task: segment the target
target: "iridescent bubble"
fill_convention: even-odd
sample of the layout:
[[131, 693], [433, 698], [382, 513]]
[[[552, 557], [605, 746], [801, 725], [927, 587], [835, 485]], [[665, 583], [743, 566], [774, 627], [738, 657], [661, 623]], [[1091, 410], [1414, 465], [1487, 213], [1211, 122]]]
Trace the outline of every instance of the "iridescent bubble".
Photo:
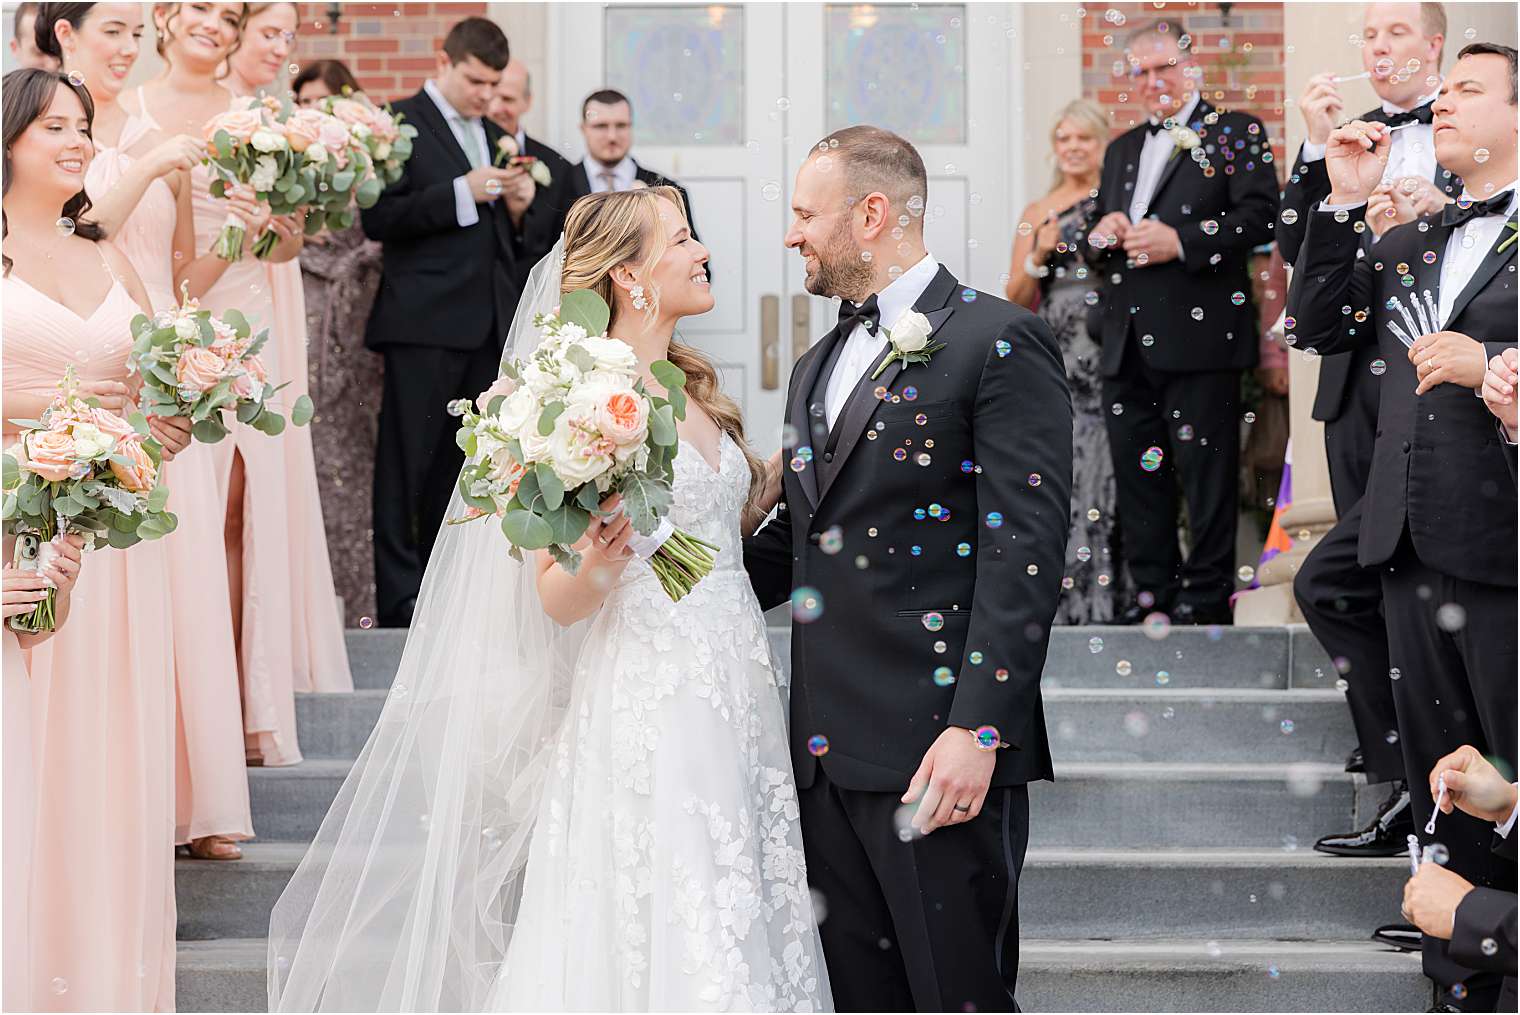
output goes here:
[[1005, 340], [1000, 339], [995, 342], [995, 350], [1000, 358], [1008, 356], [1011, 352], [1011, 344]]
[[1092, 551], [1090, 547], [1084, 545], [1077, 548], [1075, 552], [1075, 557], [1078, 562], [1085, 563], [1090, 562], [1092, 555]]
[[916, 387], [912, 385], [907, 385], [902, 389], [901, 397], [906, 401], [915, 401], [918, 397], [918, 391]]
[[817, 588], [802, 586], [794, 590], [791, 597], [792, 616], [794, 621], [805, 624], [815, 621], [822, 615], [824, 608], [822, 594]]
[[794, 455], [789, 461], [789, 467], [795, 472], [800, 472], [804, 470], [807, 463], [800, 455]]
[[1194, 436], [1194, 428], [1189, 424], [1183, 423], [1178, 429], [1177, 433], [1179, 440], [1186, 442], [1193, 440]]
[[374, 621], [372, 617], [366, 616], [362, 616], [359, 620], [359, 627], [366, 630], [371, 629], [374, 625]]
[[782, 193], [782, 189], [779, 183], [773, 181], [762, 184], [761, 194], [765, 201], [776, 201], [780, 199]]
[[1204, 220], [1201, 224], [1201, 228], [1204, 233], [1211, 236], [1217, 234], [1219, 229], [1219, 223], [1215, 220]]
[[1381, 376], [1387, 371], [1387, 363], [1383, 358], [1378, 358], [1373, 360], [1369, 366], [1370, 372], [1375, 376]]
[[1490, 151], [1486, 148], [1480, 147], [1474, 150], [1473, 155], [1474, 161], [1480, 164], [1487, 162], [1491, 156]]
[[1204, 317], [1204, 310], [1200, 307], [1196, 306], [1192, 308], [1190, 313], [1192, 318], [1196, 321], [1201, 321]]
[[966, 303], [972, 303], [976, 301], [978, 294], [974, 289], [966, 288], [961, 292], [961, 300]]
[[1282, 209], [1280, 216], [1281, 221], [1285, 224], [1292, 225], [1296, 223], [1299, 217], [1297, 211], [1291, 207]]
[[1130, 661], [1126, 659], [1121, 659], [1117, 661], [1115, 668], [1117, 675], [1124, 677], [1129, 677], [1132, 673], [1133, 668]]
[[499, 179], [491, 178], [486, 181], [484, 189], [488, 195], [499, 195], [502, 191], [503, 184]]
[[1112, 415], [1117, 416], [1122, 415], [1124, 409], [1122, 403], [1116, 402], [1111, 405], [1111, 410]]
[[1250, 411], [1246, 411], [1243, 416], [1243, 421], [1247, 424], [1252, 424], [1256, 421], [1257, 417], [1255, 413]]
[[1001, 742], [999, 732], [995, 726], [986, 725], [977, 728], [974, 733], [978, 747], [984, 750], [992, 750], [997, 748]]
[[1437, 259], [1437, 254], [1432, 250], [1424, 252], [1423, 257], [1424, 262], [1428, 265], [1433, 265]]
[[975, 463], [970, 460], [963, 460], [960, 467], [963, 473], [970, 474], [976, 470]]
[[834, 555], [840, 553], [843, 547], [843, 535], [842, 530], [838, 525], [830, 527], [820, 534], [819, 539], [820, 550], [827, 555]]
[[944, 618], [942, 614], [938, 612], [932, 611], [924, 614], [921, 621], [925, 629], [931, 632], [939, 632], [944, 626]]
[[928, 421], [927, 415], [923, 413], [920, 413], [916, 415], [914, 420], [917, 425], [921, 426], [925, 425]]
[[1098, 636], [1094, 636], [1089, 639], [1088, 645], [1089, 651], [1093, 654], [1098, 654], [1102, 652], [1104, 647], [1104, 643], [1102, 638]]
[[1285, 735], [1289, 735], [1293, 733], [1295, 728], [1295, 724], [1293, 720], [1289, 719], [1283, 719], [1280, 724], [1280, 730]]
[[1496, 954], [1498, 949], [1498, 945], [1494, 938], [1486, 937], [1481, 941], [1480, 948], [1483, 954], [1490, 957]]
[[1449, 850], [1443, 843], [1437, 842], [1433, 842], [1428, 847], [1428, 851], [1429, 860], [1440, 866], [1446, 866], [1450, 859]]
[[1465, 999], [1468, 994], [1468, 990], [1463, 983], [1456, 983], [1451, 986], [1449, 992], [1454, 999], [1459, 1001]]
[[1004, 520], [1001, 512], [995, 511], [990, 511], [986, 517], [986, 524], [989, 529], [999, 529], [1003, 524]]
[[936, 668], [933, 673], [933, 679], [935, 684], [940, 687], [945, 687], [949, 686], [955, 682], [955, 676], [953, 671], [948, 667], [942, 666]]
[[72, 218], [66, 217], [60, 217], [55, 223], [55, 228], [58, 233], [64, 237], [73, 235], [76, 229], [76, 223]]
[[957, 556], [964, 558], [969, 556], [972, 552], [972, 548], [970, 544], [966, 542], [962, 542], [957, 545], [956, 551]]
[[1006, 682], [1009, 678], [1009, 671], [1005, 668], [999, 668], [995, 670], [994, 677], [997, 682]]
[[1038, 575], [1039, 571], [1038, 565], [1034, 563], [1030, 563], [1026, 568], [1026, 573], [1032, 577]]
[[60, 996], [68, 992], [69, 986], [68, 981], [61, 977], [56, 977], [51, 980], [51, 989], [54, 994]]
[[903, 448], [896, 448], [893, 452], [893, 458], [899, 462], [905, 461], [907, 457], [907, 451]]
[[816, 734], [809, 738], [807, 745], [809, 753], [819, 758], [829, 752], [829, 741], [827, 737], [821, 734]]
[[1244, 565], [1239, 568], [1237, 575], [1238, 579], [1243, 583], [1249, 584], [1255, 577], [1255, 572], [1254, 568], [1248, 565]]
[[1153, 641], [1161, 641], [1170, 634], [1170, 618], [1165, 612], [1154, 612], [1147, 615], [1143, 622], [1142, 629], [1145, 635]]
[[1246, 297], [1243, 291], [1235, 291], [1231, 296], [1231, 301], [1234, 306], [1242, 306], [1246, 301]]
[[1155, 342], [1155, 337], [1151, 334], [1146, 334], [1141, 337], [1141, 344], [1146, 347], [1152, 347]]
[[1164, 670], [1159, 670], [1155, 677], [1155, 682], [1157, 686], [1164, 687], [1169, 685], [1171, 677], [1168, 671]]
[[1162, 449], [1157, 446], [1151, 446], [1142, 453], [1140, 463], [1143, 470], [1149, 472], [1155, 472], [1162, 466], [1164, 456]]
[[928, 467], [933, 460], [929, 454], [921, 452], [915, 457], [915, 463], [922, 467]]
[[1031, 473], [1028, 477], [1027, 482], [1030, 487], [1040, 487], [1042, 480], [1039, 473]]
[[1089, 521], [1096, 522], [1100, 520], [1101, 516], [1101, 511], [1095, 507], [1088, 509], [1086, 516]]
[[968, 657], [970, 662], [974, 665], [980, 665], [984, 660], [984, 654], [980, 650], [976, 651], [972, 651]]
[[1464, 607], [1457, 603], [1444, 603], [1437, 609], [1436, 618], [1438, 626], [1447, 633], [1454, 634], [1461, 631], [1466, 625], [1466, 612]]

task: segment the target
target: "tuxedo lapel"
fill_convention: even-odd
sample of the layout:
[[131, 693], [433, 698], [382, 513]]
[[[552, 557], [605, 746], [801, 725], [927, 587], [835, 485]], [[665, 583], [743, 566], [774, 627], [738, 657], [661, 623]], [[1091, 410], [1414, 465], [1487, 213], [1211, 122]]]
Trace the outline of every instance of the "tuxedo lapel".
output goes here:
[[[1147, 204], [1147, 208], [1155, 208], [1159, 198], [1173, 177], [1184, 162], [1192, 162], [1191, 157], [1175, 147], [1164, 166], [1155, 188]], [[1196, 132], [1200, 130], [1204, 118], [1213, 108], [1201, 99], [1194, 111], [1192, 122], [1185, 125]]]
[[[842, 340], [834, 329], [825, 339], [808, 351], [800, 365], [801, 374], [789, 408], [788, 419], [795, 433], [796, 449], [806, 447], [812, 450], [813, 439], [809, 408], [813, 392], [824, 364], [828, 362], [833, 349]], [[817, 473], [819, 456], [815, 454], [814, 459], [798, 472], [798, 480], [808, 498], [811, 508], [815, 510], [821, 495]]]
[[[1456, 321], [1473, 298], [1484, 289], [1505, 264], [1515, 257], [1517, 243], [1505, 243], [1509, 238], [1517, 234], [1507, 227], [1502, 229], [1498, 238], [1485, 256], [1466, 286], [1458, 295], [1452, 305], [1451, 312], [1446, 322], [1441, 323], [1443, 328]], [[1518, 220], [1513, 214], [1508, 221], [1513, 223]], [[1499, 252], [1499, 246], [1505, 246], [1504, 253]]]
[[[876, 394], [878, 389], [888, 391], [903, 369], [903, 361], [894, 358], [875, 380], [870, 376], [875, 370], [875, 365], [864, 374], [854, 389], [829, 437], [829, 451], [834, 458], [819, 494], [820, 503], [844, 467], [882, 401]], [[931, 330], [931, 340], [954, 311], [949, 305], [950, 297], [960, 283], [941, 265], [935, 278], [912, 308], [927, 317]]]
[[415, 104], [418, 117], [431, 133], [439, 146], [452, 160], [462, 172], [468, 173], [472, 168], [468, 158], [459, 143], [453, 131], [435, 102], [425, 89], [417, 94]]

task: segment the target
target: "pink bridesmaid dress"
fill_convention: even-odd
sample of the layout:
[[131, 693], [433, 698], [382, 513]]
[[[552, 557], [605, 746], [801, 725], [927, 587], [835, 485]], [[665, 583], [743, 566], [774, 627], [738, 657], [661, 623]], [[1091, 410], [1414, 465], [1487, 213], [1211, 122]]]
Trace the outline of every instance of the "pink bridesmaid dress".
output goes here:
[[32, 753], [30, 687], [26, 661], [15, 633], [7, 627], [0, 631], [3, 646], [3, 665], [0, 669], [3, 698], [0, 702], [0, 717], [3, 721], [0, 762], [0, 858], [0, 899], [3, 903], [3, 921], [0, 925], [0, 1005], [8, 1013], [32, 1010], [30, 983], [30, 877], [34, 830], [35, 788]]
[[[289, 426], [281, 436], [273, 439], [245, 425], [233, 424], [232, 436], [217, 445], [219, 483], [225, 497], [236, 451], [244, 464], [242, 637], [239, 648], [243, 691], [245, 744], [249, 757], [271, 766], [299, 763], [294, 702], [295, 691], [344, 692], [352, 690], [341, 617], [331, 574], [309, 428]], [[268, 328], [271, 334], [262, 355], [272, 381], [290, 384], [277, 396], [284, 415], [308, 386], [304, 298], [298, 261], [270, 265], [249, 255], [231, 265], [201, 304], [216, 313], [233, 307], [242, 311], [257, 331]], [[200, 166], [193, 173], [197, 250], [210, 250], [226, 218], [226, 205], [209, 194], [210, 171]]]
[[[173, 1011], [176, 919], [173, 872], [175, 715], [172, 605], [167, 545], [151, 540], [124, 551], [107, 549], [90, 553], [73, 592], [69, 620], [53, 637], [31, 651], [31, 716], [36, 800], [31, 882], [30, 999], [35, 1011]], [[84, 319], [13, 275], [3, 279], [4, 390], [50, 395], [71, 364], [82, 380], [126, 380], [131, 320], [141, 309], [117, 281], [97, 308]], [[164, 473], [172, 492], [173, 464]]]
[[[165, 539], [170, 569], [170, 594], [175, 613], [174, 648], [177, 699], [175, 742], [176, 802], [175, 842], [180, 845], [212, 834], [240, 840], [253, 836], [245, 759], [241, 746], [242, 710], [223, 546], [223, 499], [217, 479], [217, 457], [210, 447], [195, 442], [172, 463], [172, 509], [179, 518], [179, 528]], [[173, 235], [178, 211], [172, 190], [162, 179], [154, 181], [113, 240], [138, 271], [155, 311], [178, 305], [174, 284]], [[133, 162], [125, 152], [159, 127], [150, 118], [130, 116], [115, 148], [99, 148], [85, 176], [89, 193], [108, 193]]]

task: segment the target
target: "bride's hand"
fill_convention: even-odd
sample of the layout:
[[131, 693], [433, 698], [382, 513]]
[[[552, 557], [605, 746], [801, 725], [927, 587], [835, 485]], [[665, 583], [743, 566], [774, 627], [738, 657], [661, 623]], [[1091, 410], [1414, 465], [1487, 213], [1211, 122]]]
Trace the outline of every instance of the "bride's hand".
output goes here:
[[600, 504], [600, 515], [593, 515], [585, 533], [573, 547], [585, 555], [593, 565], [618, 565], [626, 563], [634, 555], [628, 548], [628, 541], [634, 531], [627, 514], [619, 510], [621, 503], [621, 495], [614, 494]]
[[756, 505], [762, 514], [769, 514], [775, 507], [781, 498], [784, 455], [783, 450], [778, 450], [766, 461], [764, 482]]

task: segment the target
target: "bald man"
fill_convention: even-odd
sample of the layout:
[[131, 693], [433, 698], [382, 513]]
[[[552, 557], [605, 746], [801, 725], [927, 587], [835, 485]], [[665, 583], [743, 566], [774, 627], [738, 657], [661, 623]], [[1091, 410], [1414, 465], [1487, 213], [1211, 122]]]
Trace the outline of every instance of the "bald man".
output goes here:
[[535, 184], [535, 194], [514, 238], [519, 283], [524, 284], [534, 265], [550, 251], [562, 232], [565, 213], [573, 199], [568, 193], [569, 181], [574, 167], [553, 148], [526, 134], [522, 120], [532, 108], [533, 98], [531, 76], [525, 63], [515, 58], [509, 61], [495, 90], [487, 114], [506, 134], [514, 139], [518, 154], [539, 160], [549, 169], [550, 181], [547, 185]]

